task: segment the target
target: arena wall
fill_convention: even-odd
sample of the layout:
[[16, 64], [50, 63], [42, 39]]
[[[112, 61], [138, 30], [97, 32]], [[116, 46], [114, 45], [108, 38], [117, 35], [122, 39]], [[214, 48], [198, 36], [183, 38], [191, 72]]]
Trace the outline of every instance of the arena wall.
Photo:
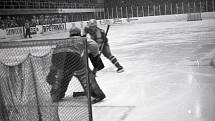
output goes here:
[[[130, 24], [142, 24], [151, 23], [168, 22], [185, 21], [187, 21], [187, 14], [177, 14], [173, 15], [168, 15], [156, 16], [142, 17], [126, 18], [119, 18], [116, 20], [121, 21], [116, 23], [114, 19], [96, 20], [98, 21], [98, 25], [102, 27], [102, 26], [106, 26], [108, 24], [113, 25]], [[54, 30], [47, 32], [41, 32], [43, 27], [42, 25], [39, 25], [35, 28], [38, 28], [36, 34], [34, 34], [34, 36], [49, 35], [53, 34], [57, 32], [64, 32], [69, 30], [70, 27], [71, 29], [72, 23], [75, 23], [76, 26], [80, 28], [82, 28], [87, 25], [87, 21], [79, 21], [77, 22], [69, 22], [65, 24], [65, 28], [61, 30]], [[9, 35], [4, 35], [7, 33], [6, 30], [0, 30], [0, 35], [1, 41], [5, 41], [17, 39], [22, 39], [23, 37], [23, 33], [21, 33], [20, 38], [16, 38], [20, 35], [14, 34], [14, 39], [12, 35], [11, 34], [8, 40], [7, 36]], [[215, 19], [215, 12], [204, 12], [206, 13], [201, 13], [202, 20], [213, 19]], [[34, 28], [33, 30], [35, 30]]]

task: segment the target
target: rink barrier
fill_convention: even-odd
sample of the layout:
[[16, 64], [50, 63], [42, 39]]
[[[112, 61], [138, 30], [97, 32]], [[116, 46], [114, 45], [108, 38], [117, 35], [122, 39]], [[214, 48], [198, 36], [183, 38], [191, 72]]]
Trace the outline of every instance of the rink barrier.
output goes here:
[[[36, 36], [40, 36], [41, 34], [46, 35], [53, 34], [59, 32], [65, 32], [67, 29], [66, 23], [62, 23], [58, 24], [42, 25], [37, 25], [33, 27], [30, 27], [30, 31], [32, 35]], [[15, 28], [0, 29], [0, 39], [1, 39], [0, 41], [4, 41], [19, 40], [24, 38], [25, 32], [25, 28], [23, 27], [13, 27]]]
[[37, 34], [39, 30], [40, 29], [36, 26], [32, 27], [30, 27], [31, 36], [32, 35]]
[[16, 28], [12, 28], [0, 29], [0, 40], [7, 40], [5, 41], [10, 40], [20, 39], [24, 38], [24, 31], [23, 27], [14, 27]]
[[42, 25], [42, 31], [45, 33], [53, 32], [66, 30], [66, 24], [64, 23], [59, 23], [61, 24], [56, 24], [46, 25]]

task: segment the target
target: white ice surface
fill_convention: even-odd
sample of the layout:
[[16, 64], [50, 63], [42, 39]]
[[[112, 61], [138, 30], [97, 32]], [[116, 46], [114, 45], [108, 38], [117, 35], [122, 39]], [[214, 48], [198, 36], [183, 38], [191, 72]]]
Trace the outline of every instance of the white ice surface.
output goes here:
[[[115, 73], [116, 68], [106, 58], [102, 56], [102, 58], [105, 64], [105, 68], [96, 75], [98, 75], [97, 79], [99, 84], [105, 93], [107, 97], [104, 101], [93, 105], [93, 117], [94, 121], [215, 121], [215, 67], [213, 66], [215, 55], [215, 19], [210, 20], [196, 21], [189, 22], [185, 21], [139, 24], [131, 24], [111, 26], [108, 35], [110, 46], [113, 54], [125, 68], [125, 72], [121, 73]], [[53, 35], [37, 37], [38, 39], [67, 37], [69, 33], [58, 33]], [[67, 96], [71, 96], [70, 88], [67, 93]], [[106, 25], [101, 27], [105, 29]], [[5, 54], [2, 50], [1, 54]]]
[[125, 72], [119, 74], [115, 72], [115, 68], [107, 59], [103, 57], [103, 61], [105, 62], [105, 69], [98, 73], [98, 82], [108, 97], [103, 102], [93, 105], [93, 113], [94, 121], [215, 121], [215, 68], [209, 64], [215, 56], [215, 19], [212, 20], [208, 20], [189, 22], [185, 21], [142, 24], [134, 24], [118, 26], [111, 26], [108, 36], [112, 51], [119, 61], [125, 68]]

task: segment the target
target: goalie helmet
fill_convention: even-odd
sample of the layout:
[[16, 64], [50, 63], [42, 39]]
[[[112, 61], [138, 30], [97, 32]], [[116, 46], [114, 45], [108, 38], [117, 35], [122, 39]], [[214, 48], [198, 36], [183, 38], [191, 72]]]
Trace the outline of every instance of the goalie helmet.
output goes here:
[[71, 36], [81, 36], [81, 30], [80, 29], [76, 27], [72, 27], [72, 29], [71, 27], [69, 31], [70, 35]]

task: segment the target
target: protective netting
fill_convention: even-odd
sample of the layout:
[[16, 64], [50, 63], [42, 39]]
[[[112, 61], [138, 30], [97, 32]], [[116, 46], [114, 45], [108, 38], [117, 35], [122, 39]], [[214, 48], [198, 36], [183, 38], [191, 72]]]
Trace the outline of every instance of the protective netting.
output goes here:
[[[75, 77], [71, 80], [66, 94], [63, 100], [59, 102], [53, 102], [50, 93], [51, 89], [51, 85], [47, 83], [47, 76], [50, 72], [50, 69], [52, 65], [51, 59], [53, 55], [53, 49], [58, 45], [65, 45], [69, 44], [72, 45], [74, 44], [74, 48], [84, 53], [86, 52], [85, 43], [85, 39], [82, 38], [78, 39], [77, 38], [73, 39], [50, 40], [18, 42], [10, 43], [0, 43], [0, 96], [0, 121], [90, 121], [91, 111], [89, 100], [88, 96], [74, 97], [72, 96], [73, 92], [78, 91], [84, 91], [81, 85]], [[77, 48], [75, 43], [81, 45]], [[88, 61], [83, 61], [86, 63]]]

